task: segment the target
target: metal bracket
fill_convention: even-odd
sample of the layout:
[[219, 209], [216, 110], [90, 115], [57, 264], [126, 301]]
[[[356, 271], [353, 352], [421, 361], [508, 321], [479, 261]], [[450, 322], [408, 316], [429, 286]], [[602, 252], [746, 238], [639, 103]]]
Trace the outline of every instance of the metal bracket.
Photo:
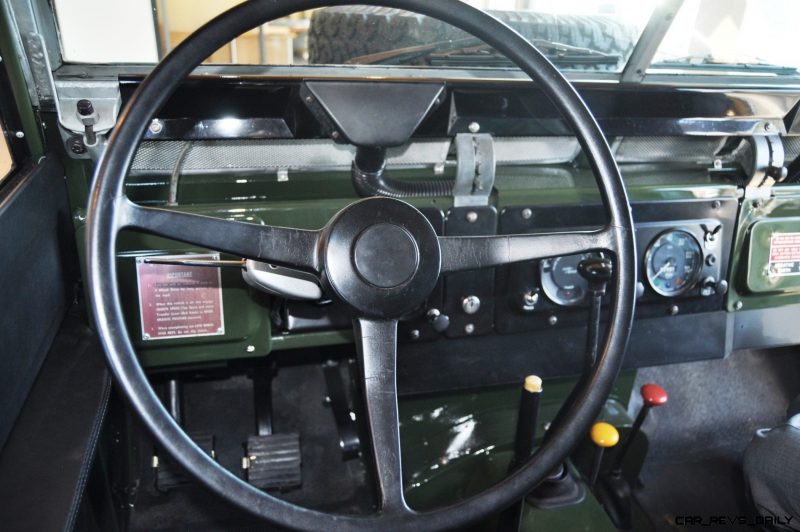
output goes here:
[[753, 162], [752, 175], [745, 189], [745, 198], [762, 198], [770, 196], [770, 190], [773, 185], [786, 179], [788, 172], [785, 166], [785, 155], [782, 141], [780, 135], [768, 135], [764, 136], [753, 136], [750, 140], [753, 156]]
[[493, 140], [490, 134], [472, 134], [465, 133], [456, 135], [455, 142], [457, 161], [456, 177], [453, 192], [455, 207], [470, 206], [484, 206], [488, 205], [495, 178], [496, 159]]

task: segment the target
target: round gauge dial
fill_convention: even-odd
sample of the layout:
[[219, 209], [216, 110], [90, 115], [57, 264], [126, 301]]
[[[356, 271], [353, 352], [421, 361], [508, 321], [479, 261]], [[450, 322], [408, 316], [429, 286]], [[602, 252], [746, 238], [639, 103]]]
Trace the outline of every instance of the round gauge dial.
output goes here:
[[680, 230], [670, 230], [658, 236], [649, 246], [645, 256], [645, 264], [647, 279], [651, 287], [656, 293], [668, 297], [674, 297], [684, 293], [693, 287], [699, 278], [702, 268], [703, 252], [696, 238], [687, 232]]
[[547, 297], [553, 302], [563, 306], [571, 306], [580, 304], [584, 299], [587, 293], [588, 283], [578, 272], [577, 268], [581, 261], [598, 256], [598, 253], [585, 253], [542, 260], [540, 264], [542, 289]]

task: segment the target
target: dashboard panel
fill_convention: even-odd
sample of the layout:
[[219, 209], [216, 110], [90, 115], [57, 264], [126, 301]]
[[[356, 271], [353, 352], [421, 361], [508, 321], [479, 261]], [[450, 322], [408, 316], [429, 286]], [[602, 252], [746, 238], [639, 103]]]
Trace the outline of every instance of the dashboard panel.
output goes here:
[[[634, 367], [726, 356], [739, 340], [757, 343], [758, 307], [768, 310], [773, 292], [750, 292], [742, 264], [730, 264], [732, 250], [748, 246], [738, 212], [767, 212], [742, 201], [743, 186], [753, 169], [746, 157], [749, 135], [790, 128], [781, 121], [800, 102], [800, 92], [699, 90], [659, 86], [628, 88], [579, 83], [578, 87], [608, 135], [629, 190], [635, 223], [639, 277], [637, 310], [625, 365]], [[185, 81], [146, 133], [125, 188], [129, 198], [147, 205], [164, 205], [176, 184], [178, 208], [209, 215], [318, 230], [341, 208], [357, 199], [348, 173], [354, 151], [308, 109], [301, 97], [303, 80], [223, 78]], [[498, 148], [497, 177], [487, 205], [456, 207], [448, 197], [408, 199], [427, 217], [438, 235], [493, 235], [597, 228], [606, 222], [591, 172], [582, 160], [579, 147], [551, 105], [530, 83], [477, 80], [449, 81], [440, 101], [420, 125], [409, 146], [389, 152], [393, 175], [403, 178], [452, 178], [457, 169], [447, 145], [454, 135], [477, 129], [492, 135]], [[517, 381], [521, 372], [534, 371], [544, 377], [579, 373], [588, 314], [585, 290], [575, 271], [581, 257], [555, 257], [545, 260], [443, 276], [424, 306], [400, 322], [400, 387], [406, 393]], [[351, 320], [335, 302], [282, 299], [247, 286], [238, 271], [226, 270], [221, 274], [226, 330], [222, 336], [136, 342], [145, 364], [150, 367], [192, 363], [223, 363], [233, 358], [273, 354], [290, 358], [304, 348], [349, 349]], [[214, 252], [139, 235], [127, 235], [118, 255], [131, 330], [141, 329], [134, 270], [137, 256]], [[752, 306], [737, 315], [753, 318], [732, 332], [736, 300]], [[122, 78], [122, 100], [129, 98], [140, 79]], [[179, 184], [172, 182], [180, 165], [185, 165]]]

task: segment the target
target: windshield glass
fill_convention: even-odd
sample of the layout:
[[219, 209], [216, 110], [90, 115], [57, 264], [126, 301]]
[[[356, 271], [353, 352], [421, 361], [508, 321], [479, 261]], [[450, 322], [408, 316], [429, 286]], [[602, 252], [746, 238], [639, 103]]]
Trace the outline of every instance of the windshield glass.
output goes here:
[[686, 0], [662, 42], [651, 65], [651, 72], [662, 72], [672, 69], [700, 71], [710, 74], [730, 72], [758, 75], [787, 75], [796, 74], [796, 69], [800, 64], [800, 55], [791, 40], [800, 16], [800, 0]]
[[[461, 31], [430, 18], [393, 9], [362, 6], [341, 6], [298, 13], [252, 30], [236, 38], [206, 59], [205, 64], [271, 65], [304, 65], [359, 64], [428, 66], [443, 68], [510, 69], [513, 65], [489, 47]], [[766, 76], [795, 76], [800, 58], [790, 41], [796, 21], [800, 19], [800, 0], [684, 0], [648, 68], [648, 73], [691, 73]], [[533, 42], [557, 67], [566, 71], [619, 73], [623, 70], [654, 11], [664, 0], [465, 0], [468, 4], [487, 10]], [[232, 0], [53, 0], [65, 63], [155, 63], [207, 21], [241, 1]]]
[[[207, 59], [205, 64], [376, 64], [471, 68], [512, 68], [508, 61], [465, 33], [426, 17], [392, 9], [361, 6], [345, 6], [304, 12], [270, 23], [240, 36]], [[90, 0], [91, 8], [86, 9], [87, 0], [54, 0], [64, 60], [75, 63], [155, 63], [201, 25], [239, 2], [235, 0]], [[623, 68], [658, 0], [469, 0], [469, 4], [489, 11], [531, 40], [562, 70], [619, 71]]]

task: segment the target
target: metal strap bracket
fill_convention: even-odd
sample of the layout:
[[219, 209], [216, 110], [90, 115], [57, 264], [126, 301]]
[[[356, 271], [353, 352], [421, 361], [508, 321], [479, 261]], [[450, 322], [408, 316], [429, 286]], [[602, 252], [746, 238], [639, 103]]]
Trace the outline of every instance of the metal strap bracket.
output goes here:
[[495, 155], [494, 142], [490, 134], [474, 134], [465, 133], [456, 135], [455, 143], [457, 160], [456, 178], [453, 190], [454, 202], [454, 207], [471, 206], [483, 206], [488, 205], [495, 178], [496, 160]]

